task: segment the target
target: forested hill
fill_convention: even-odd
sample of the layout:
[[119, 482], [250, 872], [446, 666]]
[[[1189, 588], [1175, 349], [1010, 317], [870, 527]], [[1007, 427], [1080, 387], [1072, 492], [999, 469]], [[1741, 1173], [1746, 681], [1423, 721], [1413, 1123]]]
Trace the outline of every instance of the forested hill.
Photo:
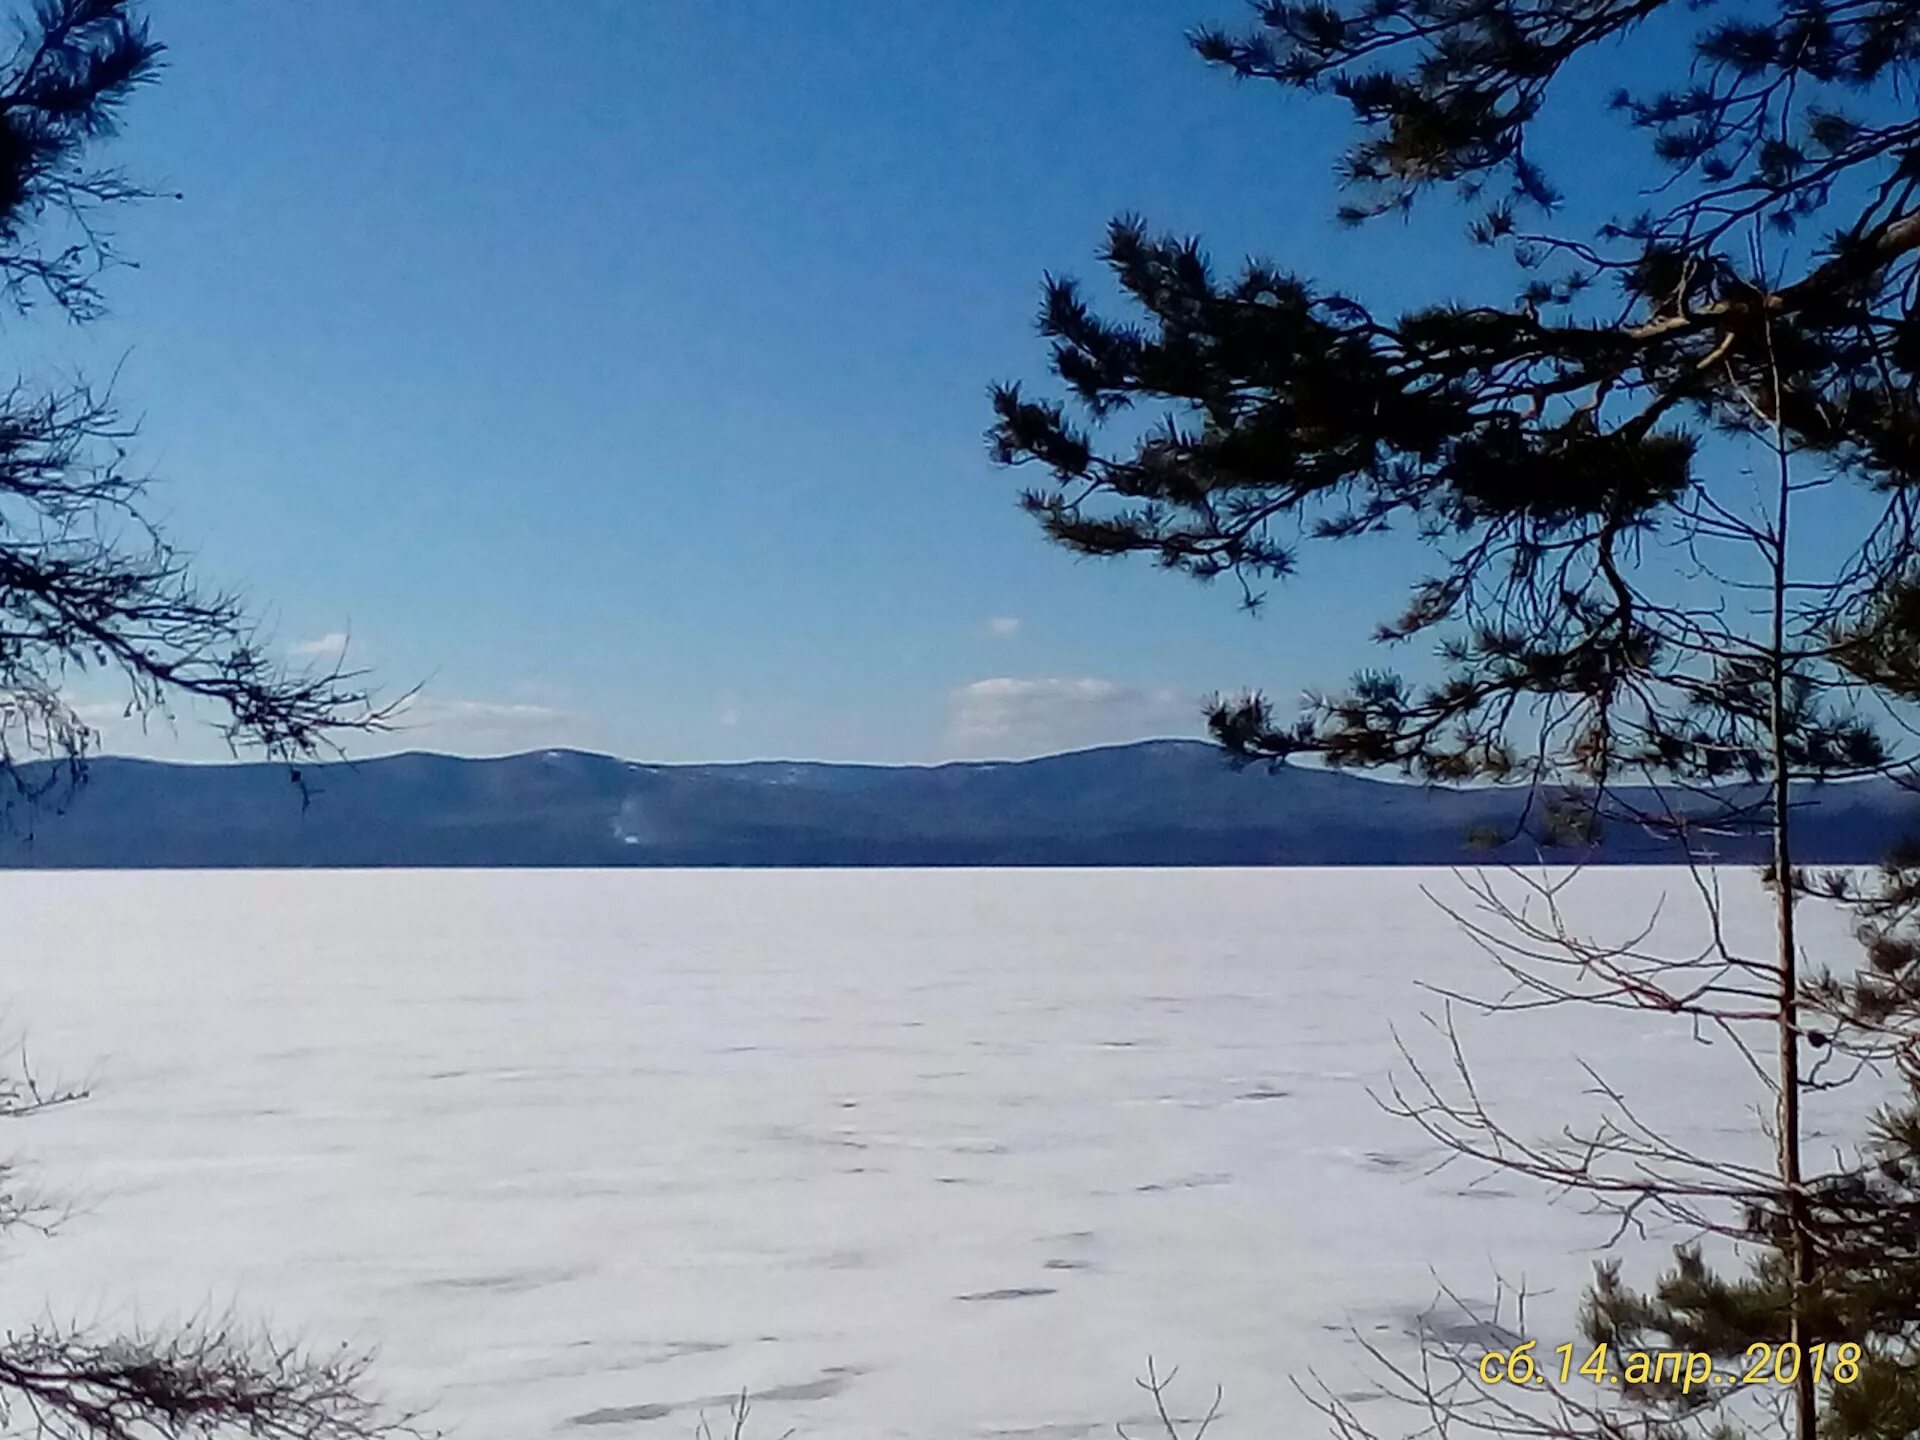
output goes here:
[[[1214, 746], [1192, 741], [1154, 741], [1027, 760], [903, 767], [777, 762], [659, 766], [564, 750], [478, 760], [419, 753], [302, 768], [300, 784], [283, 764], [193, 765], [97, 758], [79, 789], [33, 806], [14, 804], [0, 847], [0, 866], [62, 868], [569, 866], [1360, 865], [1526, 862], [1543, 856], [1539, 841], [1527, 837], [1488, 851], [1475, 832], [1513, 831], [1527, 798], [1519, 792], [1433, 789], [1299, 767], [1233, 769]], [[1920, 824], [1920, 805], [1894, 785], [1875, 782], [1807, 790], [1797, 853], [1805, 863], [1870, 863]], [[1616, 824], [1593, 853], [1548, 849], [1543, 858], [1642, 863], [1679, 858], [1672, 846]], [[1718, 859], [1746, 862], [1764, 858], [1759, 838], [1714, 840]]]

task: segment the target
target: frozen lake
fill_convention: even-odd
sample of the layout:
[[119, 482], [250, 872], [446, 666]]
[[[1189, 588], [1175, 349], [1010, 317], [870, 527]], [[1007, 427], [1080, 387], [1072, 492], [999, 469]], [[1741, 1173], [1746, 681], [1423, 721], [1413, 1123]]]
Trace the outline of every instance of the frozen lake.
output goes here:
[[[1373, 1372], [1347, 1330], [1398, 1346], [1440, 1281], [1491, 1298], [1496, 1273], [1553, 1291], [1529, 1315], [1545, 1347], [1573, 1337], [1568, 1316], [1605, 1223], [1505, 1181], [1469, 1191], [1470, 1172], [1429, 1173], [1421, 1136], [1368, 1098], [1397, 1065], [1392, 1030], [1437, 1059], [1418, 981], [1495, 989], [1492, 965], [1420, 892], [1465, 901], [1455, 876], [1421, 871], [1170, 871], [157, 873], [3, 875], [7, 1019], [44, 1075], [93, 1081], [95, 1099], [9, 1132], [39, 1185], [82, 1198], [88, 1210], [53, 1240], [21, 1239], [9, 1253], [3, 1316], [147, 1322], [232, 1307], [313, 1339], [378, 1342], [385, 1393], [433, 1407], [427, 1423], [468, 1440], [685, 1436], [743, 1386], [758, 1394], [752, 1436], [1079, 1438], [1140, 1416], [1144, 1359], [1182, 1367], [1174, 1397], [1200, 1409], [1223, 1386], [1222, 1437], [1321, 1431], [1288, 1379], [1311, 1368], [1338, 1390], [1361, 1390]], [[1591, 1115], [1577, 1056], [1682, 1112], [1675, 1131], [1715, 1145], [1751, 1129], [1758, 1096], [1728, 1054], [1668, 1022], [1560, 1013], [1464, 1021], [1491, 1102], [1539, 1129]], [[1675, 933], [1699, 928], [1700, 905], [1684, 871], [1617, 871], [1580, 877], [1571, 912], [1624, 936], [1665, 893]], [[1768, 923], [1756, 881], [1729, 872], [1734, 940], [1762, 944]], [[1816, 952], [1842, 933], [1818, 914], [1807, 926]]]

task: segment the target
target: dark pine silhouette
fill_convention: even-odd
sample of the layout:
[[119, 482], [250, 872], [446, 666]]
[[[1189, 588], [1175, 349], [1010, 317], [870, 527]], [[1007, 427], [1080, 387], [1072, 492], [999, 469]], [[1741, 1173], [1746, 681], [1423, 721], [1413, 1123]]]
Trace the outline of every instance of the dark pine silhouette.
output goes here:
[[[1634, 1383], [1519, 1405], [1445, 1367], [1409, 1387], [1437, 1426], [1521, 1435], [1712, 1433], [1718, 1426], [1853, 1436], [1909, 1435], [1920, 1412], [1920, 1199], [1913, 1101], [1882, 1118], [1877, 1151], [1818, 1173], [1806, 1149], [1801, 1099], [1860, 1059], [1913, 1067], [1920, 994], [1913, 871], [1899, 854], [1879, 880], [1805, 875], [1812, 813], [1795, 806], [1800, 787], [1871, 775], [1910, 785], [1920, 673], [1920, 314], [1919, 7], [1910, 0], [1770, 0], [1734, 7], [1655, 0], [1272, 0], [1243, 27], [1198, 31], [1191, 44], [1214, 68], [1350, 109], [1343, 219], [1360, 226], [1434, 198], [1460, 205], [1464, 241], [1512, 264], [1492, 301], [1466, 304], [1440, 291], [1400, 312], [1270, 262], [1221, 271], [1198, 244], [1127, 217], [1112, 224], [1103, 256], [1130, 305], [1110, 317], [1072, 279], [1049, 279], [1040, 313], [1059, 393], [994, 390], [993, 453], [1042, 476], [1024, 502], [1055, 541], [1086, 556], [1140, 555], [1195, 578], [1237, 578], [1249, 606], [1313, 550], [1403, 526], [1424, 539], [1434, 564], [1381, 619], [1378, 640], [1414, 658], [1280, 716], [1258, 693], [1216, 703], [1211, 728], [1236, 756], [1388, 770], [1541, 791], [1555, 823], [1580, 838], [1628, 823], [1690, 843], [1705, 817], [1644, 800], [1738, 778], [1711, 824], [1762, 840], [1777, 935], [1771, 954], [1610, 952], [1514, 912], [1497, 938], [1517, 989], [1489, 1008], [1592, 1002], [1644, 1007], [1746, 1047], [1766, 1100], [1775, 1163], [1761, 1170], [1686, 1153], [1616, 1104], [1599, 1130], [1561, 1148], [1502, 1131], [1471, 1088], [1416, 1087], [1403, 1108], [1454, 1149], [1583, 1192], [1626, 1224], [1652, 1216], [1745, 1246], [1752, 1269], [1727, 1279], [1687, 1250], [1649, 1296], [1603, 1273], [1587, 1317], [1593, 1335], [1714, 1350], [1735, 1370], [1747, 1343], [1793, 1344], [1810, 1358], [1779, 1386], [1786, 1414], [1752, 1422], [1754, 1392]], [[1831, 968], [1802, 954], [1795, 915], [1813, 893], [1856, 910], [1868, 962]], [[1812, 1345], [1863, 1344], [1863, 1377], [1844, 1384], [1812, 1362]], [[1578, 154], [1638, 139], [1642, 170], [1581, 165]], [[1335, 1421], [1358, 1430], [1352, 1409], [1328, 1397]]]
[[[236, 597], [197, 588], [181, 559], [140, 512], [141, 483], [125, 471], [127, 430], [105, 399], [82, 386], [46, 391], [21, 382], [0, 395], [0, 766], [17, 818], [50, 801], [82, 772], [92, 733], [63, 697], [62, 680], [79, 670], [105, 670], [123, 679], [129, 713], [151, 713], [184, 696], [211, 706], [232, 742], [286, 758], [314, 752], [338, 731], [378, 727], [384, 716], [342, 671], [293, 673], [272, 661]], [[216, 1324], [125, 1335], [45, 1324], [0, 1335], [0, 1416], [21, 1433], [111, 1440], [230, 1432], [275, 1440], [346, 1440], [391, 1428], [363, 1392], [364, 1360], [349, 1353], [307, 1350]], [[93, 160], [133, 93], [157, 75], [162, 49], [123, 0], [43, 0], [16, 21], [14, 43], [0, 61], [0, 299], [18, 312], [46, 304], [83, 323], [100, 313], [99, 281], [114, 259], [106, 211], [148, 196], [135, 181]], [[0, 1078], [0, 1117], [28, 1117], [82, 1098], [21, 1074]], [[60, 1217], [15, 1189], [0, 1169], [0, 1227], [15, 1238]]]

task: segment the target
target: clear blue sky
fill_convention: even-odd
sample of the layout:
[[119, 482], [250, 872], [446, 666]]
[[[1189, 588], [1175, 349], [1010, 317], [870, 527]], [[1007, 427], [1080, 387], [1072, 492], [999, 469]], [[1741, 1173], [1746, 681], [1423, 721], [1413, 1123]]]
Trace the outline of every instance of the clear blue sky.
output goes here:
[[[1233, 0], [927, 0], [887, 7], [856, 0], [581, 0], [396, 4], [391, 0], [153, 0], [148, 14], [171, 53], [163, 80], [135, 101], [114, 155], [141, 179], [184, 194], [120, 218], [119, 238], [140, 268], [110, 277], [111, 317], [84, 334], [15, 327], [43, 358], [121, 370], [117, 393], [143, 424], [135, 456], [161, 482], [157, 507], [212, 580], [245, 586], [287, 647], [325, 650], [341, 634], [390, 691], [426, 681], [415, 729], [384, 746], [492, 753], [565, 743], [661, 761], [776, 756], [902, 761], [1029, 753], [1150, 734], [1196, 733], [1202, 694], [1259, 685], [1281, 696], [1346, 677], [1415, 565], [1404, 543], [1313, 555], [1261, 620], [1238, 614], [1230, 587], [1206, 589], [1135, 563], [1084, 563], [1046, 545], [1013, 504], [1022, 480], [986, 460], [987, 383], [1042, 375], [1032, 323], [1043, 270], [1092, 274], [1103, 225], [1119, 210], [1204, 236], [1223, 263], [1253, 252], [1389, 299], [1407, 274], [1469, 277], [1454, 218], [1345, 233], [1328, 219], [1343, 109], [1234, 85], [1186, 51], [1185, 26], [1241, 14]], [[217, 753], [186, 715], [178, 737], [108, 725], [109, 749], [195, 757]]]

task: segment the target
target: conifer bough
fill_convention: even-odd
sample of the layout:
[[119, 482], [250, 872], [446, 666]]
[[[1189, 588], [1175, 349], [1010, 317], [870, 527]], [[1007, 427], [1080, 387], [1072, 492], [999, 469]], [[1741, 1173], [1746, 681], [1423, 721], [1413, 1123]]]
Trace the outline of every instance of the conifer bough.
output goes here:
[[[1526, 783], [1543, 799], [1527, 821], [1543, 844], [1581, 846], [1626, 823], [1671, 836], [1713, 922], [1697, 951], [1580, 937], [1562, 919], [1561, 879], [1520, 876], [1529, 906], [1484, 880], [1456, 916], [1496, 959], [1509, 985], [1483, 1011], [1595, 1004], [1639, 1010], [1686, 1042], [1737, 1046], [1762, 1090], [1769, 1164], [1696, 1154], [1595, 1074], [1601, 1121], [1554, 1138], [1512, 1131], [1483, 1102], [1452, 1026], [1447, 1064], [1412, 1067], [1389, 1103], [1453, 1153], [1583, 1195], [1624, 1233], [1643, 1225], [1740, 1246], [1748, 1266], [1728, 1277], [1691, 1244], [1646, 1294], [1603, 1265], [1586, 1297], [1586, 1335], [1619, 1348], [1739, 1355], [1752, 1345], [1863, 1345], [1860, 1381], [1837, 1391], [1803, 1369], [1768, 1418], [1739, 1398], [1654, 1385], [1513, 1402], [1475, 1384], [1462, 1350], [1413, 1370], [1380, 1356], [1433, 1434], [1910, 1436], [1920, 1423], [1920, 848], [1872, 876], [1809, 876], [1794, 863], [1794, 819], [1813, 786], [1875, 777], [1913, 784], [1920, 692], [1920, 314], [1920, 4], [1913, 0], [1765, 0], [1739, 6], [1647, 0], [1314, 0], [1256, 5], [1250, 23], [1189, 37], [1210, 65], [1351, 109], [1341, 218], [1356, 225], [1446, 201], [1498, 283], [1473, 304], [1441, 294], [1399, 312], [1264, 260], [1222, 274], [1196, 240], [1158, 234], [1136, 216], [1113, 222], [1102, 257], [1127, 298], [1126, 314], [1104, 316], [1072, 278], [1048, 277], [1040, 315], [1057, 387], [996, 386], [990, 448], [1000, 462], [1045, 473], [1023, 500], [1055, 542], [1089, 556], [1142, 555], [1199, 579], [1235, 578], [1249, 607], [1310, 548], [1408, 526], [1437, 558], [1375, 638], [1424, 651], [1419, 679], [1382, 667], [1283, 716], [1258, 692], [1211, 702], [1212, 730], [1238, 758], [1392, 768], [1429, 781]], [[1772, 944], [1755, 954], [1729, 941], [1710, 860], [1715, 838], [1739, 827], [1771, 835]], [[1814, 1165], [1802, 1100], [1877, 1066], [1909, 1082], [1860, 1154]], [[1797, 911], [1811, 899], [1852, 909], [1865, 963], [1805, 956]], [[1644, 141], [1639, 172], [1588, 166], [1564, 195], [1553, 159], [1609, 124]], [[1329, 1392], [1322, 1406], [1344, 1434], [1367, 1433], [1354, 1409]], [[1624, 802], [1626, 778], [1655, 785], [1658, 805]], [[1592, 79], [1624, 80], [1602, 105]]]
[[[228, 740], [290, 759], [320, 750], [336, 732], [381, 728], [391, 710], [378, 707], [342, 668], [294, 673], [276, 662], [237, 596], [196, 586], [183, 559], [141, 515], [142, 482], [125, 471], [127, 431], [106, 400], [82, 384], [51, 392], [22, 382], [0, 394], [0, 777], [34, 800], [79, 775], [94, 734], [63, 692], [75, 672], [102, 670], [123, 682], [129, 716], [161, 712], [183, 696], [211, 705]], [[286, 1344], [259, 1330], [217, 1320], [171, 1328], [119, 1334], [46, 1321], [0, 1334], [0, 1428], [60, 1440], [159, 1440], [227, 1434], [263, 1440], [360, 1440], [412, 1432], [368, 1397], [366, 1355]], [[115, 258], [104, 211], [148, 193], [118, 171], [92, 163], [129, 96], [156, 75], [162, 50], [125, 0], [44, 0], [15, 18], [12, 49], [0, 37], [0, 303], [21, 311], [45, 303], [82, 323], [101, 313], [100, 279]], [[41, 1087], [25, 1069], [0, 1073], [0, 1121], [21, 1121], [82, 1098], [76, 1091]], [[0, 1164], [0, 1236], [50, 1228], [60, 1215], [15, 1193], [12, 1167]], [[21, 765], [50, 757], [61, 766]]]

